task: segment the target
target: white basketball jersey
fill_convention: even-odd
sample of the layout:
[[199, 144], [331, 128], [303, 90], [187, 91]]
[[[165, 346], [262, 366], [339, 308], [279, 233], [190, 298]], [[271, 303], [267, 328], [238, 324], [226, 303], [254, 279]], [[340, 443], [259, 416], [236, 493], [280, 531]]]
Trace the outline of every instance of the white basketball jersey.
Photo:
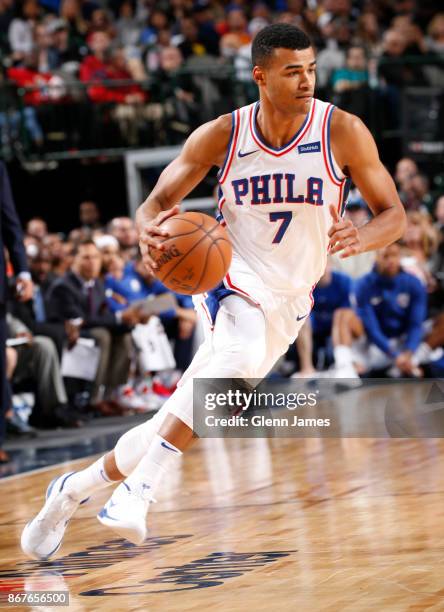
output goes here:
[[329, 238], [328, 231], [332, 223], [328, 205], [334, 204], [341, 215], [349, 183], [335, 161], [330, 145], [330, 125], [334, 106], [314, 98], [305, 121], [289, 143], [279, 149], [274, 149], [264, 142], [257, 127], [258, 102], [238, 109], [232, 113], [232, 132], [225, 161], [218, 174], [220, 186], [219, 220], [227, 229], [233, 248], [233, 262], [223, 284], [227, 288], [255, 298], [257, 284], [261, 285], [261, 295], [266, 290], [283, 294], [308, 295], [325, 270]]

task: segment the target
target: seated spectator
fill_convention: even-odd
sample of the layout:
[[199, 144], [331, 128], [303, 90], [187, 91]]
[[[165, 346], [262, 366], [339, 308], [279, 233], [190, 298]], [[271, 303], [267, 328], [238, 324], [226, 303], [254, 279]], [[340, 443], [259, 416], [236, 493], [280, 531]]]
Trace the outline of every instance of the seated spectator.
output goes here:
[[50, 37], [50, 44], [48, 52], [49, 67], [49, 71], [62, 70], [72, 73], [76, 73], [83, 56], [87, 51], [85, 42], [80, 43], [74, 39], [70, 38], [69, 23], [63, 19], [56, 19], [49, 22], [46, 28], [47, 32]]
[[54, 343], [60, 358], [65, 344], [73, 347], [78, 337], [78, 329], [68, 321], [64, 323], [48, 321], [48, 293], [56, 277], [52, 272], [52, 257], [48, 248], [41, 246], [33, 256], [28, 256], [28, 263], [34, 285], [34, 291], [33, 298], [26, 302], [11, 301], [9, 305], [10, 311], [15, 317], [23, 322], [33, 335], [48, 336]]
[[118, 241], [122, 257], [127, 261], [135, 258], [138, 251], [138, 234], [133, 220], [129, 217], [116, 217], [110, 221], [107, 228], [109, 233]]
[[367, 53], [374, 55], [379, 54], [381, 37], [380, 34], [380, 28], [376, 14], [370, 11], [363, 12], [358, 18], [356, 30], [355, 32], [356, 42], [357, 42], [365, 47]]
[[94, 83], [87, 88], [88, 95], [91, 100], [97, 103], [105, 102], [128, 103], [142, 102], [146, 97], [138, 85], [132, 84], [113, 87], [107, 86], [102, 82], [115, 80], [120, 81], [130, 80], [131, 76], [125, 65], [125, 59], [120, 49], [111, 51], [111, 39], [105, 31], [96, 31], [89, 36], [88, 43], [92, 53], [83, 60], [80, 69], [80, 81], [87, 83]]
[[35, 404], [29, 420], [30, 425], [41, 428], [49, 428], [61, 426], [76, 427], [83, 425], [83, 421], [73, 408], [69, 406], [66, 391], [60, 369], [59, 357], [55, 346], [51, 338], [32, 334], [28, 328], [19, 320], [8, 313], [7, 321], [10, 338], [24, 338], [26, 342], [16, 347], [17, 355], [17, 360], [12, 379], [12, 386], [22, 384], [26, 381], [32, 381], [35, 392]]
[[26, 235], [33, 237], [39, 241], [41, 241], [45, 238], [48, 233], [48, 228], [46, 222], [42, 218], [37, 217], [30, 219], [26, 225]]
[[331, 361], [330, 353], [332, 349], [331, 345], [331, 341], [334, 313], [340, 308], [351, 308], [352, 280], [348, 275], [333, 270], [330, 262], [329, 262], [323, 275], [314, 289], [313, 294], [314, 305], [310, 316], [314, 345], [315, 354], [318, 354], [319, 349], [323, 348], [327, 357], [326, 362]]
[[116, 313], [111, 312], [107, 304], [104, 285], [99, 278], [101, 266], [100, 252], [92, 240], [86, 240], [77, 245], [71, 270], [53, 284], [48, 296], [48, 320], [64, 323], [68, 321], [79, 326], [81, 336], [94, 338], [101, 351], [97, 374], [93, 386], [91, 404], [99, 405], [103, 398], [103, 392], [107, 398], [111, 399], [116, 388], [126, 383], [129, 370], [131, 345], [129, 332], [132, 326], [140, 322], [143, 318], [137, 308], [129, 307]]
[[352, 45], [347, 50], [345, 67], [337, 69], [333, 72], [331, 79], [334, 92], [341, 93], [348, 91], [355, 90], [367, 85], [368, 79], [367, 60], [364, 48], [359, 46]]
[[368, 122], [370, 115], [370, 109], [368, 79], [369, 79], [368, 68], [368, 63], [365, 50], [363, 46], [352, 45], [347, 50], [345, 67], [337, 69], [333, 72], [331, 80], [334, 94], [334, 102], [344, 110], [360, 117], [364, 122]]
[[418, 363], [415, 355], [423, 337], [423, 326], [426, 316], [427, 296], [425, 287], [416, 277], [404, 271], [401, 266], [401, 252], [400, 245], [395, 243], [378, 251], [376, 265], [373, 271], [359, 279], [355, 285], [356, 309], [340, 309], [336, 311], [333, 324], [334, 354], [337, 378], [357, 379], [358, 375], [390, 368], [389, 374], [396, 377], [421, 375], [417, 367]]
[[[118, 257], [113, 259], [111, 269], [105, 280], [110, 307], [115, 312], [126, 308], [136, 301], [145, 299], [151, 295], [158, 295], [172, 292], [153, 276], [147, 272], [139, 254], [135, 262], [128, 262], [125, 267], [123, 260]], [[175, 349], [174, 354], [178, 368], [183, 371], [188, 367], [192, 357], [192, 345], [196, 316], [191, 297], [174, 293], [178, 303], [178, 308], [164, 312], [159, 315], [161, 321], [169, 338], [175, 340]]]
[[431, 272], [430, 266], [431, 260], [438, 248], [439, 242], [439, 236], [432, 224], [430, 215], [428, 213], [419, 211], [409, 211], [407, 214], [407, 224], [405, 233], [401, 240], [402, 247], [402, 265], [405, 270], [417, 276], [430, 292], [434, 291], [436, 287], [436, 282]]
[[110, 265], [116, 256], [120, 255], [120, 248], [119, 243], [115, 237], [109, 234], [105, 234], [101, 236], [94, 239], [94, 241], [101, 254], [102, 258], [102, 267], [100, 277], [101, 275], [102, 280], [109, 271]]
[[62, 250], [59, 256], [56, 257], [52, 256], [52, 272], [55, 277], [60, 277], [64, 275], [70, 268], [72, 264], [73, 260], [74, 252], [74, 243], [68, 240], [62, 244]]

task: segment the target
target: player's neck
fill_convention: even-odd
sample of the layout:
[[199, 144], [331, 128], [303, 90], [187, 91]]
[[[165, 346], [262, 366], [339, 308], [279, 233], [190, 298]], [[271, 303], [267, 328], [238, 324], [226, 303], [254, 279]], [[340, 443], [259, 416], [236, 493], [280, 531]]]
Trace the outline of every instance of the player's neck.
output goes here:
[[256, 127], [259, 131], [262, 138], [267, 144], [275, 148], [280, 148], [284, 146], [291, 140], [301, 127], [306, 119], [307, 113], [304, 112], [296, 115], [290, 115], [279, 112], [276, 108], [272, 107], [267, 100], [261, 98], [259, 110], [256, 116]]

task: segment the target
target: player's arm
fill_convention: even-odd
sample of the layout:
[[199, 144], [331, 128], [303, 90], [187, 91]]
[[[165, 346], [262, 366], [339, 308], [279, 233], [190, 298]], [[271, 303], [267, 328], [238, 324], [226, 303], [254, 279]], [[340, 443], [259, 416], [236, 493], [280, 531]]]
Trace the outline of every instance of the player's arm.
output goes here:
[[350, 176], [375, 216], [360, 229], [355, 228], [350, 220], [342, 220], [333, 206], [329, 207], [334, 221], [329, 233], [331, 253], [340, 252], [342, 258], [383, 247], [399, 239], [404, 233], [406, 221], [405, 212], [399, 197], [393, 180], [379, 158], [377, 147], [370, 132], [359, 118], [336, 108], [332, 120], [331, 133], [333, 152], [338, 163], [345, 173]]
[[206, 175], [213, 165], [222, 166], [228, 145], [231, 131], [231, 115], [223, 115], [217, 119], [202, 125], [192, 133], [185, 143], [180, 155], [165, 168], [154, 188], [145, 201], [136, 212], [136, 224], [139, 232], [140, 246], [145, 266], [152, 270], [156, 270], [156, 265], [148, 253], [149, 246], [163, 249], [158, 237], [164, 237], [168, 235], [166, 231], [161, 229], [160, 224], [167, 218], [179, 212], [178, 204], [195, 188]]

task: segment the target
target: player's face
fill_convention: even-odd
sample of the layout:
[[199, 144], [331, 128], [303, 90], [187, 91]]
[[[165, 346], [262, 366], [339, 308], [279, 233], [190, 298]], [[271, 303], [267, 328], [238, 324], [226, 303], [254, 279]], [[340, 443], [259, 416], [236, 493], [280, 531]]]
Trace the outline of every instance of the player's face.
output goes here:
[[294, 50], [282, 48], [275, 49], [272, 56], [264, 67], [255, 67], [253, 73], [262, 95], [267, 97], [273, 107], [281, 113], [290, 115], [299, 114], [306, 114], [309, 110], [315, 87], [316, 73], [316, 62], [313, 49], [311, 47], [303, 50]]

